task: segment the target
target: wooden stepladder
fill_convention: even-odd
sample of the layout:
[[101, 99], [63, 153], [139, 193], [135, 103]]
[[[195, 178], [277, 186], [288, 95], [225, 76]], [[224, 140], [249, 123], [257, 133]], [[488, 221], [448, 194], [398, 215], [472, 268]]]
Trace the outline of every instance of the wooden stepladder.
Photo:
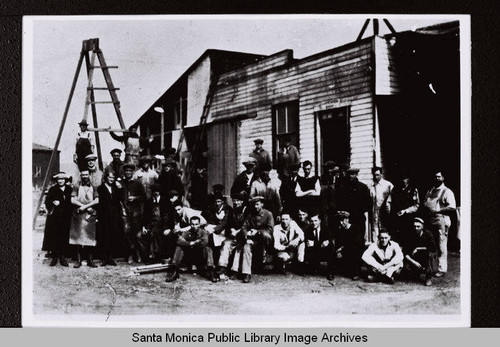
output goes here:
[[[109, 70], [119, 66], [107, 66], [103, 53], [99, 47], [99, 39], [95, 38], [82, 41], [82, 48], [68, 98], [59, 130], [44, 179], [40, 198], [39, 198], [35, 212], [33, 222], [33, 228], [36, 222], [45, 191], [50, 180], [50, 174], [52, 171], [61, 137], [63, 132], [76, 86], [83, 62], [85, 60], [88, 81], [87, 86], [87, 93], [84, 110], [83, 120], [87, 120], [89, 108], [91, 109], [94, 128], [88, 128], [89, 131], [94, 131], [95, 135], [99, 169], [103, 169], [99, 132], [129, 132], [123, 120], [120, 109], [120, 104], [116, 92], [120, 88], [116, 88], [113, 84]], [[98, 128], [96, 104], [113, 104], [116, 115], [121, 128], [120, 129], [102, 128]], [[102, 87], [94, 87], [93, 82], [95, 68], [102, 71], [106, 86]], [[111, 101], [96, 101], [94, 90], [108, 90], [110, 95]], [[96, 66], [96, 58], [100, 64]]]

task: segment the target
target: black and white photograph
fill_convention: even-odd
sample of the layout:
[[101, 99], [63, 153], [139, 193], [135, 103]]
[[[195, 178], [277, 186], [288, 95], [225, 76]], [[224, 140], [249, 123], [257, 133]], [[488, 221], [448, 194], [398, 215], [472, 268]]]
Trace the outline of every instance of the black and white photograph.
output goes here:
[[464, 15], [310, 15], [30, 16], [23, 18], [23, 231], [22, 282], [23, 326], [190, 327], [470, 327], [470, 165], [471, 139], [470, 18]]

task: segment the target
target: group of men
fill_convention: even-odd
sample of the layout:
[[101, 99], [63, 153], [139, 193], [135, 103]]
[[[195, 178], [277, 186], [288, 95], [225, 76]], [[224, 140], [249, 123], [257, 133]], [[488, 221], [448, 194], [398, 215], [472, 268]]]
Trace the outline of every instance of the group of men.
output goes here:
[[[269, 271], [273, 267], [277, 272], [295, 271], [298, 275], [313, 274], [324, 271], [328, 280], [332, 280], [335, 273], [342, 273], [357, 281], [365, 274], [367, 280], [394, 283], [394, 279], [404, 268], [408, 273], [418, 275], [426, 285], [431, 285], [431, 276], [441, 277], [447, 270], [447, 235], [450, 224], [450, 215], [457, 209], [453, 192], [445, 186], [442, 171], [435, 171], [435, 185], [427, 192], [423, 205], [407, 173], [402, 173], [401, 180], [396, 186], [382, 178], [382, 168], [372, 168], [373, 182], [369, 187], [358, 180], [358, 169], [329, 162], [325, 163], [323, 177], [312, 176], [312, 163], [306, 160], [301, 163], [297, 149], [288, 142], [280, 151], [277, 171], [272, 169], [271, 157], [263, 148], [263, 140], [256, 138], [254, 151], [242, 162], [246, 169], [236, 176], [230, 190], [230, 196], [224, 195], [224, 186], [216, 183], [211, 194], [191, 194], [191, 201], [183, 201], [184, 189], [175, 160], [169, 158], [163, 162], [160, 174], [151, 168], [151, 159], [140, 157], [138, 168], [133, 162], [121, 162], [119, 148], [111, 151], [113, 159], [102, 174], [95, 164], [96, 157], [91, 153], [85, 156], [85, 166], [80, 163], [80, 179], [71, 186], [68, 175], [61, 173], [54, 176], [58, 183], [50, 188], [46, 198], [48, 214], [43, 249], [53, 252], [50, 265], [68, 266], [65, 256], [68, 244], [76, 246], [76, 268], [81, 266], [82, 254], [87, 254], [87, 266], [96, 267], [92, 257], [94, 247], [98, 245], [102, 266], [115, 264], [116, 246], [123, 244], [127, 251], [128, 262], [169, 262], [166, 282], [176, 281], [184, 264], [195, 265], [214, 283], [223, 278], [239, 278], [245, 283], [251, 282], [252, 273]], [[188, 206], [205, 206], [201, 211]]]

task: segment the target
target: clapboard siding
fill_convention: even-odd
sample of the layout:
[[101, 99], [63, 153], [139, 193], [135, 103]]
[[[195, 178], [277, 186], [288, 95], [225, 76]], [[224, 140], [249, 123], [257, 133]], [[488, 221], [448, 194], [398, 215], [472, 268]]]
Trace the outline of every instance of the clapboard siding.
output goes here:
[[394, 59], [394, 52], [393, 47], [390, 42], [390, 38], [386, 37], [385, 38], [379, 37], [374, 38], [375, 52], [376, 89], [376, 95], [396, 95], [400, 93], [400, 85], [399, 76]]
[[243, 170], [242, 161], [254, 148], [253, 140], [258, 137], [264, 139], [264, 147], [275, 158], [277, 153], [272, 153], [272, 106], [284, 102], [299, 101], [299, 149], [302, 159], [316, 163], [316, 150], [321, 157], [319, 145], [320, 136], [315, 115], [318, 110], [338, 107], [349, 106], [350, 114], [351, 164], [360, 167], [360, 177], [369, 177], [369, 171], [373, 164], [373, 57], [371, 41], [364, 41], [356, 45], [350, 45], [344, 50], [337, 50], [328, 54], [302, 60], [293, 60], [289, 51], [282, 52], [256, 63], [220, 76], [210, 111], [209, 121], [226, 119], [245, 114], [257, 114], [257, 117], [240, 120], [237, 139], [239, 154], [237, 162], [238, 171]]

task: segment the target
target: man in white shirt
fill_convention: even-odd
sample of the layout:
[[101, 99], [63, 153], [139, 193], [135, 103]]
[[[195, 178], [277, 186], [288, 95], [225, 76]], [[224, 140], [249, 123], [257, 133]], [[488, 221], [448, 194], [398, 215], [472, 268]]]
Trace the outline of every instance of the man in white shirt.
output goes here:
[[277, 252], [277, 257], [279, 260], [279, 268], [280, 272], [285, 273], [286, 267], [292, 260], [297, 259], [297, 271], [299, 275], [303, 275], [304, 267], [305, 246], [304, 239], [304, 234], [302, 230], [295, 221], [292, 220], [289, 212], [284, 211], [281, 216], [281, 223], [274, 226], [273, 233], [274, 243], [274, 247]]
[[392, 241], [389, 232], [382, 230], [378, 236], [378, 241], [371, 244], [362, 255], [362, 260], [367, 264], [370, 273], [367, 277], [368, 281], [373, 282], [378, 281], [382, 281], [389, 284], [394, 284], [394, 276], [399, 274], [403, 266], [403, 259], [404, 259], [402, 251], [400, 247], [396, 242]]
[[377, 239], [380, 230], [386, 229], [385, 220], [389, 215], [391, 210], [391, 195], [393, 187], [393, 184], [382, 177], [382, 168], [378, 167], [372, 168], [373, 182], [370, 188], [370, 194], [372, 201], [372, 207], [370, 215], [370, 224], [371, 232], [368, 241], [373, 242]]

